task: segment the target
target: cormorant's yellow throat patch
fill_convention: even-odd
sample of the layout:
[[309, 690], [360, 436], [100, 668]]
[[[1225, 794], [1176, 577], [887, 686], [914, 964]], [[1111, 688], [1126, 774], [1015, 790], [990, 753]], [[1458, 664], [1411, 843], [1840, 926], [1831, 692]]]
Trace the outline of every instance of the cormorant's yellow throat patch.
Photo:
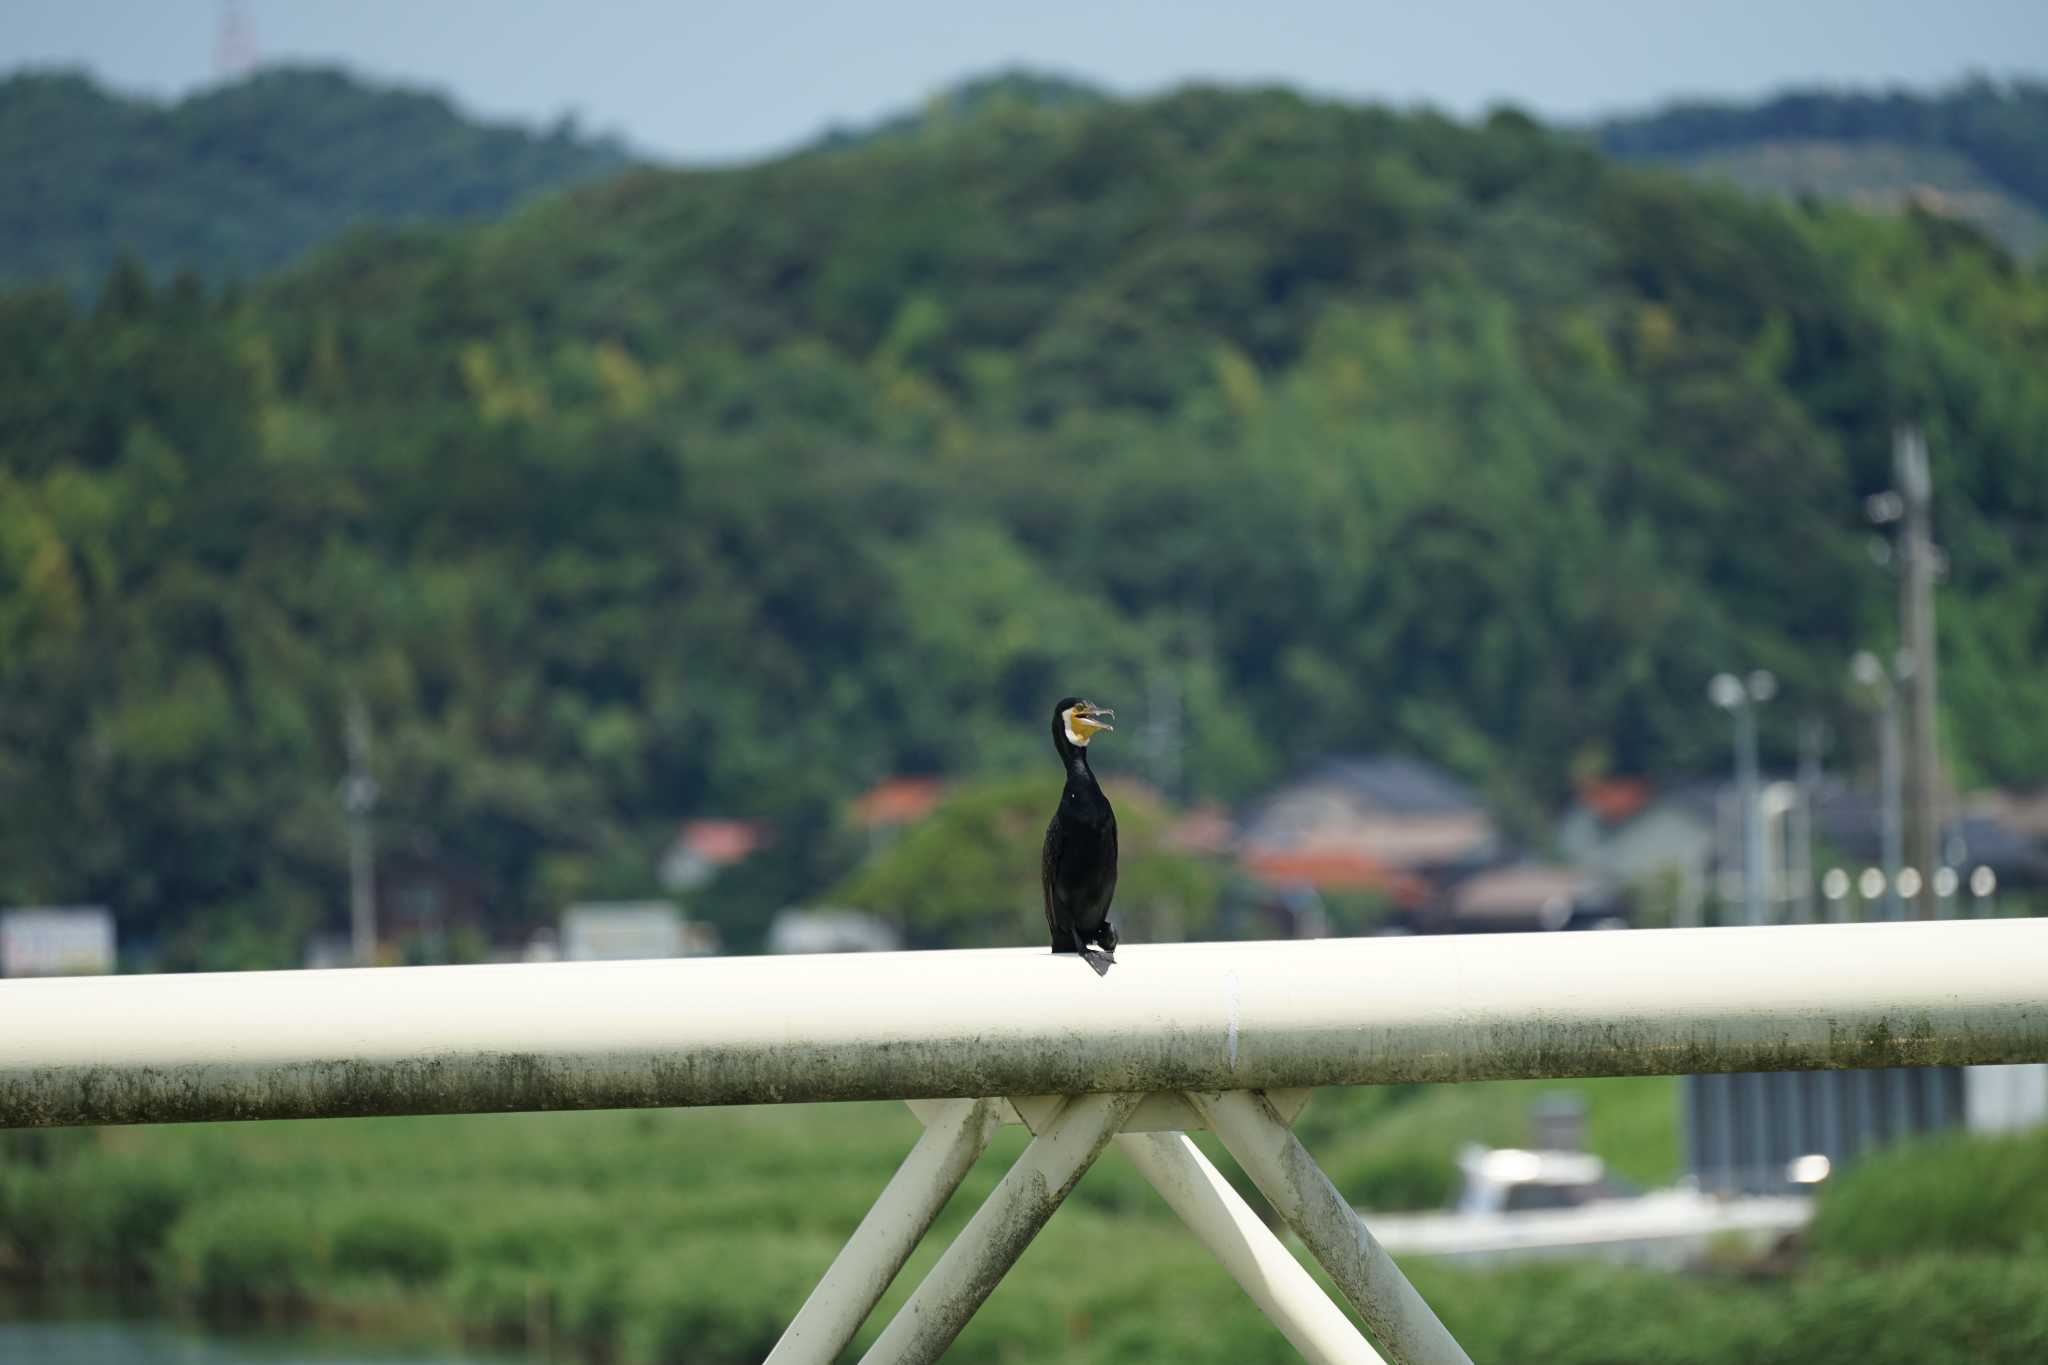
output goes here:
[[1084, 748], [1096, 733], [1114, 728], [1110, 725], [1097, 719], [1092, 713], [1095, 709], [1085, 703], [1067, 708], [1062, 716], [1066, 735], [1070, 743]]

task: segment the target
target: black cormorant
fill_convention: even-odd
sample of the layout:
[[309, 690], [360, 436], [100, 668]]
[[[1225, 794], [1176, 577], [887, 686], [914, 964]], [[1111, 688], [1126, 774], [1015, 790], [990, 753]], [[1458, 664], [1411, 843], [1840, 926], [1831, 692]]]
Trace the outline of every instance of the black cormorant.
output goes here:
[[[1095, 734], [1112, 729], [1113, 712], [1071, 696], [1058, 702], [1052, 721], [1053, 743], [1066, 771], [1064, 790], [1045, 837], [1042, 858], [1044, 908], [1053, 953], [1077, 952], [1102, 976], [1112, 962], [1118, 938], [1107, 918], [1117, 879], [1118, 851], [1115, 815], [1088, 764], [1087, 746]], [[1089, 951], [1089, 943], [1100, 944], [1103, 954]]]

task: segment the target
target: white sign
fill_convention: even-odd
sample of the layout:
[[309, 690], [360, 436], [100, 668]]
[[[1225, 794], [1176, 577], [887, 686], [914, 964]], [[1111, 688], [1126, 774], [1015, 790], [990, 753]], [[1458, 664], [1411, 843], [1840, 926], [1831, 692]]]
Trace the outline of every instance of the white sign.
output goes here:
[[2048, 1123], [2048, 1065], [2034, 1064], [1972, 1066], [1964, 1070], [1964, 1093], [1967, 1128], [1974, 1133], [1996, 1133], [2026, 1131]]
[[33, 907], [0, 912], [0, 977], [18, 977], [111, 973], [115, 965], [115, 933], [113, 917], [105, 907]]

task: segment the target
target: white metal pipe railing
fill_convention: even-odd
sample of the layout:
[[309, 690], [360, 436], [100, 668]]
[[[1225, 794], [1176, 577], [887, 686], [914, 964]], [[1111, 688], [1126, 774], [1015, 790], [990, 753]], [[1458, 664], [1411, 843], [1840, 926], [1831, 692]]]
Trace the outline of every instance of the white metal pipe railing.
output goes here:
[[867, 1353], [873, 1365], [936, 1360], [1098, 1155], [1114, 1140], [1309, 1360], [1370, 1365], [1374, 1351], [1182, 1135], [1159, 1129], [1210, 1125], [1350, 1301], [1392, 1365], [1462, 1365], [1465, 1355], [1288, 1128], [1308, 1086], [1351, 1083], [2048, 1061], [2048, 920], [1991, 920], [1616, 933], [1127, 947], [1107, 979], [1038, 950], [0, 982], [0, 1126], [880, 1098], [910, 1098], [928, 1130], [804, 1306], [771, 1359], [802, 1365], [839, 1355], [1001, 1122], [1023, 1120], [1035, 1138]]
[[0, 981], [0, 1126], [1102, 1092], [1219, 1091], [1354, 1083], [2048, 1061], [2048, 919], [1129, 946], [1105, 979], [1043, 949]]

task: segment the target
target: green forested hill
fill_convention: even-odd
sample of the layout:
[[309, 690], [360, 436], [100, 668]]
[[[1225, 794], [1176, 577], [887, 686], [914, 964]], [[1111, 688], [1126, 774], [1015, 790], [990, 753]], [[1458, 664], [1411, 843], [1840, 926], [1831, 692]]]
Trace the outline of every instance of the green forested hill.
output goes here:
[[1800, 91], [1755, 103], [1689, 101], [1652, 114], [1608, 121], [1596, 131], [1602, 149], [1626, 159], [1663, 162], [1760, 192], [1844, 198], [1876, 210], [1915, 204], [1980, 226], [2027, 260], [2048, 249], [2048, 84], [2021, 79], [2004, 83], [1978, 78], [1937, 94]]
[[0, 281], [95, 285], [120, 254], [133, 255], [158, 275], [189, 267], [216, 279], [260, 274], [359, 223], [489, 219], [542, 192], [616, 171], [628, 162], [618, 145], [583, 138], [565, 125], [544, 134], [471, 122], [438, 95], [376, 86], [331, 69], [278, 68], [165, 105], [109, 93], [81, 74], [25, 72], [0, 81]]
[[1023, 67], [1012, 67], [958, 82], [933, 94], [917, 107], [886, 117], [870, 126], [837, 126], [827, 131], [818, 141], [820, 148], [843, 148], [908, 136], [924, 136], [965, 123], [1010, 113], [1027, 113], [1092, 108], [1114, 99], [1105, 89], [1079, 79]]
[[[1972, 224], [2027, 261], [2048, 250], [2048, 101], [2048, 85], [2023, 79], [1999, 82], [1977, 77], [1940, 92], [1797, 90], [1754, 101], [1684, 100], [1654, 111], [1610, 118], [1588, 130], [1596, 146], [1625, 161], [1669, 166], [1700, 178], [1779, 198], [1833, 198], [1872, 212], [1922, 211]], [[941, 90], [921, 105], [864, 129], [834, 129], [819, 145], [833, 147], [941, 133], [960, 123], [1011, 112], [1092, 107], [1117, 98], [1100, 87], [1046, 72], [1011, 68]]]
[[[553, 911], [563, 896], [641, 890], [651, 849], [681, 814], [766, 814], [783, 839], [744, 893], [766, 907], [841, 870], [835, 803], [890, 771], [1038, 771], [1049, 699], [1081, 690], [1121, 710], [1103, 767], [1164, 777], [1180, 795], [1235, 797], [1324, 748], [1393, 746], [1437, 756], [1525, 813], [1587, 773], [1719, 770], [1727, 736], [1703, 689], [1718, 668], [1770, 666], [1787, 681], [1765, 733], [1780, 757], [1807, 712], [1862, 735], [1845, 693], [1849, 653], [1888, 640], [1893, 585], [1868, 555], [1860, 499], [1887, 485], [1893, 424], [1923, 422], [1936, 460], [1938, 530], [1953, 566], [1942, 600], [1944, 724], [1964, 780], [2038, 781], [2048, 760], [2048, 283], [1944, 221], [1782, 208], [1613, 163], [1510, 115], [1479, 128], [1268, 93], [1194, 89], [1143, 104], [997, 109], [911, 137], [720, 172], [635, 171], [480, 228], [360, 235], [233, 301], [117, 275], [90, 309], [32, 292], [0, 301], [0, 883], [0, 901], [104, 899], [177, 960], [258, 960], [340, 904], [340, 715], [352, 690], [374, 719], [389, 868], [427, 868], [502, 924]], [[1178, 751], [1147, 728], [1168, 696], [1183, 716]]]

